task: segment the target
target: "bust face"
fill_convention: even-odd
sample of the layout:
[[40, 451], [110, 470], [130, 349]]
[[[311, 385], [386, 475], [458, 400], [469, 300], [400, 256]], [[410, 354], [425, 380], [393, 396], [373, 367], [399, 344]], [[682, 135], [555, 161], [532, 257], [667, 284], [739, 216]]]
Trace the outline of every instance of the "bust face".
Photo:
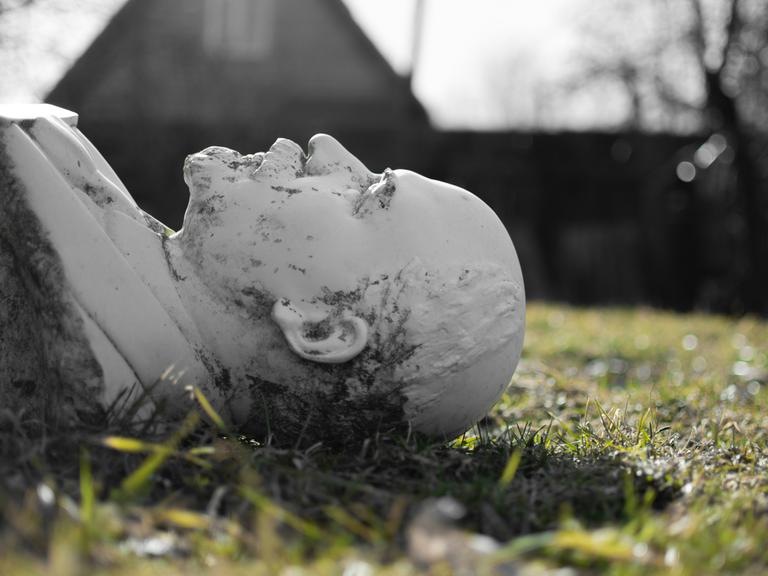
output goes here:
[[269, 405], [272, 420], [293, 419], [294, 428], [317, 411], [343, 420], [356, 414], [362, 419], [374, 419], [378, 403], [386, 421], [407, 421], [417, 430], [439, 435], [456, 435], [484, 415], [502, 392], [513, 373], [522, 348], [524, 315], [523, 281], [517, 257], [507, 231], [489, 207], [467, 191], [399, 169], [374, 175], [330, 136], [318, 135], [311, 140], [307, 157], [295, 143], [279, 139], [266, 154], [243, 155], [224, 148], [209, 148], [186, 159], [184, 172], [191, 196], [182, 231], [172, 239], [221, 314], [236, 316], [245, 333], [257, 334], [260, 342], [233, 354], [221, 353], [234, 378], [253, 383], [233, 393], [234, 420], [264, 420], [252, 410], [255, 404]]

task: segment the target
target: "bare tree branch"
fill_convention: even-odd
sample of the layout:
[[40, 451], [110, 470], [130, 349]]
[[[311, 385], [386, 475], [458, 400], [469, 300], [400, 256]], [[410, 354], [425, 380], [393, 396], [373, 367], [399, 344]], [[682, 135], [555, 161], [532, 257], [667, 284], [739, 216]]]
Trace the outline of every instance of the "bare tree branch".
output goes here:
[[692, 102], [679, 93], [679, 90], [657, 71], [656, 71], [653, 77], [654, 86], [656, 95], [663, 104], [673, 112], [682, 112], [693, 113], [701, 110], [701, 105]]
[[0, 15], [13, 10], [26, 7], [32, 4], [38, 0], [0, 0]]
[[696, 56], [703, 71], [707, 70], [705, 55], [706, 51], [706, 45], [705, 28], [703, 10], [700, 0], [689, 0], [689, 2], [693, 16], [692, 24], [689, 32], [694, 50]]
[[719, 76], [725, 68], [727, 57], [732, 47], [738, 36], [742, 25], [740, 15], [741, 0], [731, 0], [731, 9], [726, 31], [726, 36], [721, 55], [720, 63], [716, 72]]

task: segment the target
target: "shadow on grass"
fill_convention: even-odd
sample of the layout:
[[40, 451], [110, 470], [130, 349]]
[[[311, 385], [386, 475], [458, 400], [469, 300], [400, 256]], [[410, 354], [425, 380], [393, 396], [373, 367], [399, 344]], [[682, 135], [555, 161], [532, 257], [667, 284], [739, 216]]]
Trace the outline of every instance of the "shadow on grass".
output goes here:
[[[52, 431], [10, 417], [0, 427], [0, 506], [1, 530], [9, 531], [36, 552], [44, 551], [51, 511], [39, 486], [49, 486], [60, 500], [69, 498], [75, 511], [83, 502], [82, 451], [87, 449], [96, 502], [117, 504], [127, 524], [138, 509], [150, 514], [169, 507], [235, 523], [246, 533], [258, 531], [258, 512], [268, 511], [283, 525], [285, 538], [299, 540], [325, 532], [361, 541], [391, 538], [395, 546], [401, 546], [404, 532], [424, 501], [449, 495], [467, 510], [459, 528], [482, 533], [500, 541], [557, 527], [565, 519], [575, 519], [587, 527], [627, 520], [642, 503], [660, 509], [678, 496], [680, 483], [662, 470], [653, 468], [647, 458], [627, 457], [628, 451], [594, 439], [578, 446], [563, 437], [526, 431], [448, 445], [427, 442], [418, 438], [373, 437], [341, 451], [318, 444], [302, 448], [283, 448], [243, 437], [228, 436], [201, 420], [172, 442], [150, 435], [125, 450], [105, 447], [104, 436], [126, 431], [111, 429]], [[144, 479], [135, 475], [160, 455], [164, 458]], [[127, 477], [135, 480], [128, 491]]]
[[[319, 505], [330, 498], [365, 506], [383, 517], [400, 497], [413, 504], [433, 497], [450, 496], [465, 506], [467, 513], [461, 524], [462, 528], [491, 536], [502, 542], [516, 536], [555, 528], [564, 518], [574, 518], [584, 525], [591, 526], [620, 521], [632, 516], [638, 506], [651, 505], [659, 510], [678, 497], [681, 483], [661, 470], [623, 457], [624, 453], [595, 450], [592, 454], [575, 455], [563, 453], [557, 447], [535, 442], [524, 445], [495, 440], [469, 449], [430, 445], [404, 447], [395, 443], [378, 442], [367, 449], [372, 453], [353, 457], [318, 453], [297, 472], [288, 465], [281, 470], [270, 457], [254, 460], [264, 478], [272, 478], [286, 502], [304, 500], [304, 511], [308, 510], [307, 496]], [[502, 478], [510, 460], [516, 451], [520, 452], [519, 464], [513, 477], [507, 482]]]

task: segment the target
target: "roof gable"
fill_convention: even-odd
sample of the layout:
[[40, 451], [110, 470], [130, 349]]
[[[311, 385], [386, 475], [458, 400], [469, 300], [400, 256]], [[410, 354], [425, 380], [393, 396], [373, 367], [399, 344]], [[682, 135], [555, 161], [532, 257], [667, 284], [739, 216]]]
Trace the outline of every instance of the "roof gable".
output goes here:
[[[182, 113], [186, 106], [188, 115], [197, 113], [194, 100], [198, 102], [201, 116], [211, 115], [210, 121], [217, 121], [212, 109], [220, 103], [220, 97], [206, 99], [206, 92], [230, 86], [229, 95], [236, 101], [241, 91], [243, 102], [230, 102], [228, 114], [243, 116], [256, 97], [265, 104], [270, 99], [344, 101], [361, 100], [369, 106], [378, 99], [390, 106], [403, 106], [413, 116], [425, 119], [426, 113], [412, 94], [407, 80], [398, 75], [359, 26], [341, 0], [313, 0], [308, 6], [315, 11], [314, 16], [331, 27], [332, 31], [314, 30], [305, 22], [303, 26], [290, 10], [298, 13], [297, 3], [305, 0], [276, 0], [284, 14], [278, 25], [281, 46], [272, 70], [247, 64], [223, 63], [233, 69], [227, 72], [218, 64], [206, 66], [201, 57], [201, 38], [190, 38], [195, 30], [194, 18], [201, 19], [203, 0], [168, 0], [158, 3], [147, 0], [129, 0], [112, 18], [98, 37], [49, 94], [47, 101], [76, 109], [84, 115], [108, 116], [128, 107], [134, 116], [146, 113], [160, 117]], [[179, 28], [177, 38], [189, 43], [175, 54], [164, 54], [166, 46], [151, 38], [151, 26], [172, 28], [167, 23], [176, 9], [180, 20], [187, 19], [186, 28]], [[318, 41], [335, 45], [335, 52], [324, 77], [317, 59]], [[281, 36], [294, 34], [316, 35], [310, 38], [286, 39]], [[161, 108], [153, 114], [142, 108]], [[292, 27], [298, 28], [297, 33], [285, 29]], [[303, 65], [304, 60], [310, 60], [312, 65]]]

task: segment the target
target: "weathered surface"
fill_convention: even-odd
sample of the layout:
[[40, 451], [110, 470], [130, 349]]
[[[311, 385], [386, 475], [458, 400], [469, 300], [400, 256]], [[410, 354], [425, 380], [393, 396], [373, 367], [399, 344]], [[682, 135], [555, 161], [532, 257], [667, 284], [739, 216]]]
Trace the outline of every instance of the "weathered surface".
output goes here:
[[[0, 275], [0, 405], [15, 412], [26, 411], [49, 419], [73, 416], [76, 411], [82, 415], [98, 411], [97, 397], [102, 377], [101, 367], [92, 354], [85, 334], [78, 308], [67, 289], [60, 260], [38, 220], [25, 201], [26, 191], [23, 184], [14, 175], [14, 166], [4, 142], [0, 141]], [[9, 124], [0, 124], [0, 130], [5, 130]]]
[[[2, 374], [5, 390], [13, 390], [15, 381], [37, 380], [36, 400], [61, 412], [72, 407], [77, 414], [102, 408], [136, 383], [150, 385], [176, 363], [200, 380], [207, 377], [193, 344], [180, 331], [166, 304], [155, 293], [163, 275], [156, 275], [158, 264], [152, 265], [152, 251], [162, 254], [161, 242], [152, 220], [145, 217], [91, 144], [74, 127], [77, 117], [53, 107], [41, 106], [27, 117], [14, 116], [15, 108], [5, 109], [0, 122], [2, 153], [2, 256], [4, 280], [0, 308], [4, 320], [2, 348]], [[179, 385], [165, 390], [163, 395], [179, 396], [184, 389]], [[150, 236], [149, 242], [140, 241], [142, 234]], [[180, 371], [169, 370], [171, 380]], [[138, 230], [130, 237], [126, 229]]]
[[[3, 359], [0, 374], [19, 405], [46, 395], [50, 387], [81, 392], [96, 406], [107, 403], [133, 382], [149, 385], [166, 373], [155, 394], [182, 413], [188, 403], [182, 384], [200, 385], [220, 412], [241, 429], [272, 433], [278, 440], [351, 437], [401, 426], [440, 436], [456, 435], [480, 418], [500, 395], [514, 371], [522, 347], [525, 306], [522, 277], [514, 248], [502, 224], [489, 208], [469, 192], [400, 169], [373, 174], [329, 135], [311, 139], [308, 156], [293, 142], [279, 139], [268, 152], [244, 156], [223, 147], [209, 148], [188, 158], [183, 169], [191, 196], [182, 231], [168, 237], [160, 223], [140, 211], [101, 156], [74, 127], [75, 119], [59, 112], [25, 120], [5, 120], [3, 131], [3, 222], [13, 220], [0, 236], [0, 321], [19, 328], [1, 340]], [[47, 275], [43, 283], [33, 265], [42, 262]], [[23, 383], [36, 380], [43, 393]]]
[[[223, 147], [210, 148], [187, 158], [184, 173], [192, 195], [182, 231], [168, 240], [169, 254], [180, 279], [180, 291], [198, 326], [218, 329], [205, 339], [232, 376], [233, 397], [241, 399], [232, 409], [233, 420], [263, 427], [268, 414], [276, 434], [286, 430], [320, 434], [325, 429], [360, 429], [406, 421], [419, 430], [439, 435], [459, 433], [483, 415], [502, 392], [513, 372], [522, 347], [524, 308], [522, 277], [512, 243], [492, 210], [468, 192], [400, 169], [373, 174], [331, 137], [320, 135], [311, 140], [307, 157], [295, 143], [279, 139], [267, 153], [245, 156]], [[211, 300], [200, 296], [207, 289]]]

